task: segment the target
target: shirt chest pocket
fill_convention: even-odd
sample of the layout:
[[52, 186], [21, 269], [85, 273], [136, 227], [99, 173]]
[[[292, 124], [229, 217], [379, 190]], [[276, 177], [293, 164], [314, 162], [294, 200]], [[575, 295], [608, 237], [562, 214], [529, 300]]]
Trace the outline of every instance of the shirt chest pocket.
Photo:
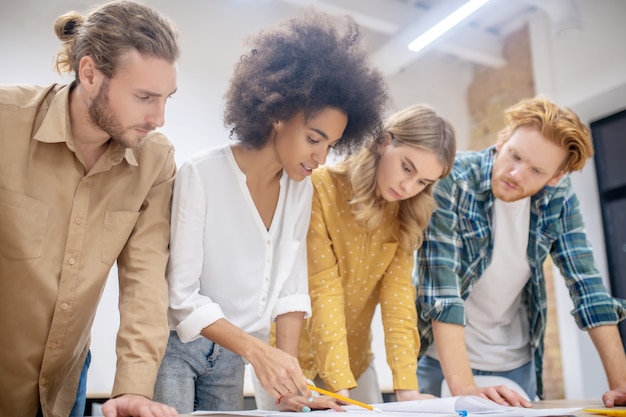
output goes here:
[[104, 220], [102, 240], [102, 262], [108, 265], [112, 265], [115, 261], [126, 244], [140, 214], [139, 212], [131, 211], [116, 211], [112, 212], [106, 212]]
[[459, 222], [460, 233], [464, 238], [473, 239], [483, 239], [489, 236], [489, 228], [487, 222], [470, 218], [466, 218], [460, 217]]
[[48, 216], [48, 208], [46, 204], [25, 195], [0, 189], [0, 253], [7, 258], [14, 260], [27, 260], [42, 257]]
[[536, 234], [538, 235], [537, 242], [537, 249], [539, 254], [544, 254], [549, 252], [551, 248], [554, 243], [563, 233], [563, 229], [560, 224], [556, 222], [543, 230], [541, 230]]
[[488, 241], [490, 234], [489, 226], [487, 222], [468, 218], [460, 218], [459, 221], [460, 236], [462, 236], [463, 242], [463, 251], [469, 256], [465, 259], [471, 259], [483, 256], [487, 249], [491, 246]]

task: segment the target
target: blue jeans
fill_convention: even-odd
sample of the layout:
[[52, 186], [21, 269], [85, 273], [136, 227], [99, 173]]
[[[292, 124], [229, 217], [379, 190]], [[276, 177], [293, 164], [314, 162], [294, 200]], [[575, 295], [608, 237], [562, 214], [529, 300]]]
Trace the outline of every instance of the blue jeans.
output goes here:
[[75, 402], [71, 411], [69, 415], [71, 417], [80, 417], [84, 416], [85, 412], [86, 402], [86, 393], [87, 375], [91, 360], [91, 355], [90, 351], [88, 351], [82, 371], [80, 376]]
[[[444, 377], [439, 360], [424, 355], [418, 362], [418, 366], [417, 373], [420, 392], [437, 396], [441, 396], [441, 387]], [[473, 375], [492, 375], [506, 377], [518, 383], [526, 392], [531, 399], [536, 398], [536, 376], [534, 366], [534, 362], [531, 360], [526, 364], [518, 368], [508, 371], [499, 372], [491, 371], [484, 371], [472, 369]]]
[[243, 399], [244, 363], [241, 357], [205, 338], [201, 338], [188, 343], [182, 343], [176, 333], [171, 331], [167, 347], [157, 378], [154, 394], [154, 400], [172, 406], [181, 414], [187, 414], [197, 410], [229, 411], [238, 410], [243, 410]]

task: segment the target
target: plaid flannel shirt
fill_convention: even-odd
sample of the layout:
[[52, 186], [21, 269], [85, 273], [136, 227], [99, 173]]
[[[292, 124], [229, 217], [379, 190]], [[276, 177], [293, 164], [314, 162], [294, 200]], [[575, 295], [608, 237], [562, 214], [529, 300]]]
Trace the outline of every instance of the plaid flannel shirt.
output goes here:
[[[413, 280], [417, 288], [416, 306], [419, 313], [419, 328], [421, 339], [420, 357], [433, 341], [431, 320], [465, 325], [464, 301], [490, 262], [493, 250], [492, 215], [494, 196], [491, 190], [491, 177], [496, 147], [491, 147], [479, 152], [463, 152], [458, 154], [451, 174], [436, 185], [435, 196], [438, 206], [426, 231], [424, 244], [417, 253]], [[527, 254], [532, 275], [523, 292], [523, 302], [527, 306], [531, 345], [534, 356], [538, 396], [543, 396], [542, 366], [547, 309], [547, 301], [543, 265], [549, 254], [565, 279], [574, 307], [571, 313], [580, 329], [588, 329], [599, 325], [614, 324], [626, 317], [626, 301], [611, 297], [604, 286], [587, 240], [577, 198], [573, 190], [569, 177], [565, 176], [555, 187], [547, 186], [531, 198], [531, 208]]]

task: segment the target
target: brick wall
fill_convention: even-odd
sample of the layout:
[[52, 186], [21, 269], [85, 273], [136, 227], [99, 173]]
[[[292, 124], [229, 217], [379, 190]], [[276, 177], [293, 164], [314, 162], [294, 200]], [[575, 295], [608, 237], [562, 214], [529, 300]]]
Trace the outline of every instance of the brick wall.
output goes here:
[[527, 28], [525, 27], [509, 36], [504, 45], [503, 52], [507, 65], [501, 68], [477, 67], [475, 71], [474, 78], [468, 89], [467, 96], [468, 104], [472, 126], [471, 131], [470, 147], [475, 150], [484, 148], [495, 143], [497, 132], [504, 126], [503, 115], [503, 110], [519, 101], [520, 99], [534, 96], [535, 92], [531, 61], [529, 40]]
[[546, 289], [548, 296], [548, 315], [545, 342], [544, 379], [544, 398], [548, 400], [551, 399], [565, 399], [562, 367], [561, 352], [560, 348], [556, 301], [555, 297], [553, 271], [551, 258], [549, 256], [544, 265], [544, 270], [546, 282]]
[[[535, 93], [529, 38], [527, 26], [507, 37], [502, 52], [508, 64], [501, 68], [476, 67], [474, 78], [468, 89], [467, 96], [471, 122], [469, 146], [470, 150], [478, 150], [495, 144], [498, 132], [504, 127], [503, 110], [524, 98], [533, 97]], [[544, 399], [564, 399], [564, 393], [559, 340], [552, 272], [552, 264], [549, 259], [544, 266], [548, 299], [548, 322], [545, 342], [546, 352], [544, 363]]]

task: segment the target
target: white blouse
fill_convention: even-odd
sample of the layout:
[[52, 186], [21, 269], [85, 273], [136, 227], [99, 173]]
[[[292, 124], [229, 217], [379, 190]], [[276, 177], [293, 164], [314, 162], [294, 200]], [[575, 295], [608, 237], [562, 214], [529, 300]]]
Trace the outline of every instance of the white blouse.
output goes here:
[[219, 319], [224, 318], [244, 331], [267, 342], [271, 322], [279, 315], [295, 311], [304, 312], [307, 318], [311, 310], [308, 289], [306, 250], [306, 236], [310, 219], [312, 195], [312, 187], [309, 177], [300, 182], [292, 181], [284, 171], [281, 178], [278, 202], [270, 228], [266, 229], [247, 188], [245, 174], [239, 169], [229, 144], [206, 151], [183, 164], [177, 174], [174, 187], [171, 226], [170, 257], [167, 269], [170, 303], [168, 317], [171, 330], [176, 330], [183, 343], [199, 338], [201, 330]]

